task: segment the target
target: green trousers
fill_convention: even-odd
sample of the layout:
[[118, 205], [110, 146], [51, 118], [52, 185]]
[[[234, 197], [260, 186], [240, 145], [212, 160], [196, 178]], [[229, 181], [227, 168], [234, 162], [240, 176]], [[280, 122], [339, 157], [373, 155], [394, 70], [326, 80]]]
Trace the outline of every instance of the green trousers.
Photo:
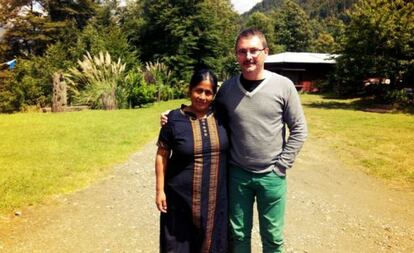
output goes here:
[[286, 199], [286, 192], [287, 186], [285, 177], [279, 177], [276, 173], [272, 172], [261, 174], [251, 173], [244, 169], [233, 166], [230, 166], [229, 173], [229, 211], [230, 233], [230, 252], [235, 253], [251, 253], [251, 234], [253, 223], [253, 205], [256, 198], [257, 204], [261, 239], [263, 247], [263, 253], [268, 253], [283, 252], [283, 236], [284, 214]]

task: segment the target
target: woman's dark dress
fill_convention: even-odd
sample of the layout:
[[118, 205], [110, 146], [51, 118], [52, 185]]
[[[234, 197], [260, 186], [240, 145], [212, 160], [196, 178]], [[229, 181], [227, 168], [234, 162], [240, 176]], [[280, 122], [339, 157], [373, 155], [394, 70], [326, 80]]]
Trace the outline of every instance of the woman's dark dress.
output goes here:
[[168, 161], [164, 188], [167, 199], [167, 213], [162, 213], [160, 223], [160, 252], [189, 253], [216, 253], [227, 252], [227, 200], [226, 177], [226, 154], [228, 147], [227, 134], [222, 124], [215, 118], [214, 113], [209, 113], [207, 117], [202, 119], [195, 119], [191, 114], [177, 109], [170, 112], [168, 116], [168, 122], [160, 131], [158, 145], [172, 151], [172, 155]]

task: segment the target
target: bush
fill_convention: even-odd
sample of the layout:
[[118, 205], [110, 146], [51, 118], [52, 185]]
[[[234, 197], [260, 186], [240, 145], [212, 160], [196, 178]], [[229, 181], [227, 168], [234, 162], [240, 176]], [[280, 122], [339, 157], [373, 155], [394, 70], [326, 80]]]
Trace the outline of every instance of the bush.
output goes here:
[[401, 106], [405, 106], [413, 103], [414, 102], [412, 94], [411, 95], [404, 89], [396, 89], [392, 90], [388, 90], [387, 92], [385, 92], [384, 98], [383, 98], [385, 102], [390, 103], [397, 104]]
[[104, 53], [101, 51], [98, 57], [92, 57], [88, 52], [84, 57], [83, 61], [78, 60], [79, 68], [70, 68], [69, 73], [65, 74], [66, 79], [76, 93], [75, 98], [81, 103], [85, 103], [95, 108], [102, 108], [107, 110], [116, 109], [125, 104], [127, 100], [127, 92], [125, 88], [122, 84], [125, 74], [125, 64], [123, 64], [119, 58], [117, 62], [112, 61], [110, 54], [108, 52]]
[[128, 101], [129, 107], [141, 107], [146, 104], [152, 103], [156, 101], [164, 101], [172, 99], [182, 98], [187, 93], [183, 89], [183, 85], [170, 77], [170, 72], [164, 64], [158, 62], [154, 63], [147, 63], [143, 71], [139, 65], [129, 71], [125, 79], [125, 86], [128, 93]]
[[134, 87], [132, 91], [131, 98], [132, 103], [133, 107], [137, 107], [135, 106], [141, 107], [147, 104], [155, 102], [157, 99], [157, 88], [156, 86], [143, 83], [142, 85]]
[[5, 112], [9, 113], [22, 110], [29, 106], [43, 107], [49, 104], [52, 91], [50, 70], [44, 66], [44, 58], [40, 57], [33, 57], [27, 60], [19, 58], [16, 67], [13, 71], [2, 72], [3, 76], [0, 81], [0, 112]]

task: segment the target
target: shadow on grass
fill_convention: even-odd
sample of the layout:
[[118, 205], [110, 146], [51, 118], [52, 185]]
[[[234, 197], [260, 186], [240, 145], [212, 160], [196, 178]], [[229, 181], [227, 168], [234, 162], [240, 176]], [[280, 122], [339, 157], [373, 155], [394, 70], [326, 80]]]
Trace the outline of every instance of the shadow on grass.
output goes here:
[[[401, 106], [392, 104], [381, 104], [376, 101], [371, 97], [363, 98], [338, 98], [330, 94], [323, 94], [322, 97], [327, 100], [322, 101], [310, 102], [305, 102], [304, 106], [312, 108], [327, 109], [335, 109], [350, 110], [370, 112], [377, 113], [403, 113], [414, 114], [414, 105], [405, 106]], [[354, 100], [349, 103], [349, 99]]]

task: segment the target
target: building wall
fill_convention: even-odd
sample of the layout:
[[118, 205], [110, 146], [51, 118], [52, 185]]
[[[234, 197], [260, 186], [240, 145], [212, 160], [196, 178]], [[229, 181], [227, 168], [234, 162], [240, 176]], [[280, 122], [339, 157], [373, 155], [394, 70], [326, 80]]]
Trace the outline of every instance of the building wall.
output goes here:
[[329, 74], [334, 70], [334, 64], [297, 63], [265, 63], [265, 69], [282, 75], [287, 77], [292, 80], [299, 92], [300, 91], [311, 92], [318, 91], [315, 89], [315, 85], [318, 81], [325, 80]]

